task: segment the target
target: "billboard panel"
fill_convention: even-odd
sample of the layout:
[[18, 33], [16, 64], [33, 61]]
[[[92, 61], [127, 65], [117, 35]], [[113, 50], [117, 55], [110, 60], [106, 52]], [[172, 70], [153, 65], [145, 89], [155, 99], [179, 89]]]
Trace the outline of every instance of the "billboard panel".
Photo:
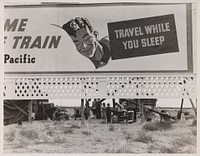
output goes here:
[[189, 71], [192, 58], [188, 59], [192, 52], [188, 50], [188, 39], [187, 10], [186, 4], [144, 5], [120, 5], [66, 5], [44, 6], [32, 6], [10, 7], [5, 7], [4, 34], [4, 64], [6, 73], [51, 73], [92, 72], [96, 73], [100, 72], [148, 72], [185, 71]]

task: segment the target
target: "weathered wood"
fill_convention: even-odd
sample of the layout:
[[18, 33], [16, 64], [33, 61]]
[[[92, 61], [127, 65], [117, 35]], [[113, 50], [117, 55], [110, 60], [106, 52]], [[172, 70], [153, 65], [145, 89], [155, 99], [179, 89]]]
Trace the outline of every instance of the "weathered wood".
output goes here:
[[4, 102], [4, 106], [12, 110], [16, 110], [16, 108], [9, 105], [5, 103]]
[[197, 109], [196, 109], [192, 100], [193, 99], [189, 99], [195, 113], [196, 116], [197, 114]]
[[106, 98], [102, 99], [96, 102], [99, 103], [100, 103], [106, 100]]
[[28, 105], [28, 121], [31, 122], [32, 120], [32, 101], [31, 99]]
[[178, 114], [178, 119], [181, 119], [183, 106], [184, 100], [183, 98], [181, 101], [181, 105], [180, 110]]
[[28, 116], [28, 113], [17, 105], [11, 101], [10, 101], [14, 107], [27, 116]]
[[84, 99], [81, 99], [81, 125], [84, 125], [85, 124], [84, 119]]
[[115, 100], [116, 99], [112, 99], [113, 104], [113, 108], [115, 108], [116, 103]]
[[42, 115], [44, 121], [45, 119], [45, 114], [46, 114], [44, 106], [43, 99], [41, 102], [42, 106], [43, 114]]

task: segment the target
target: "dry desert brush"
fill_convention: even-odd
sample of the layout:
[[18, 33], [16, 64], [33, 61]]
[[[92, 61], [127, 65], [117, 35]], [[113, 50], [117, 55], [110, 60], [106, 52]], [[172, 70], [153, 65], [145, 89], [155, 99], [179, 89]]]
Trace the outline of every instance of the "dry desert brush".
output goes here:
[[142, 132], [139, 132], [137, 136], [134, 140], [134, 141], [138, 142], [147, 143], [145, 144], [149, 143], [152, 143], [154, 141], [152, 137], [148, 135], [145, 131], [140, 131]]
[[171, 122], [155, 122], [157, 123], [153, 122], [148, 122], [144, 124], [142, 128], [142, 130], [150, 131], [165, 130], [172, 128], [172, 126]]

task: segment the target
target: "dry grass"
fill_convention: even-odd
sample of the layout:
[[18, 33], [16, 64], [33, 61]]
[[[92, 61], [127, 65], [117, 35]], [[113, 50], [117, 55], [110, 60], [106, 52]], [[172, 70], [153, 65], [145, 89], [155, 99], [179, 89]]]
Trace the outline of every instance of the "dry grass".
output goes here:
[[124, 133], [126, 141], [127, 140], [132, 140], [133, 139], [133, 135], [129, 133]]
[[109, 131], [114, 131], [115, 130], [114, 125], [110, 125], [109, 127]]
[[87, 136], [93, 134], [88, 130], [82, 130], [82, 134], [86, 135]]
[[128, 149], [127, 141], [122, 139], [118, 139], [114, 140], [113, 142], [111, 142], [110, 146], [106, 148], [104, 152], [107, 153], [133, 153], [133, 152], [129, 147]]
[[11, 129], [12, 130], [8, 130], [10, 131], [4, 133], [4, 138], [6, 141], [13, 142], [16, 136], [16, 131]]
[[66, 134], [72, 134], [73, 133], [73, 129], [71, 128], [67, 128], [63, 130], [63, 133]]
[[80, 128], [81, 127], [76, 124], [71, 124], [70, 126], [71, 128], [75, 128], [80, 129]]
[[167, 147], [163, 145], [164, 146], [161, 146], [159, 154], [160, 153], [169, 153], [170, 154], [177, 153], [177, 149], [173, 147]]
[[144, 143], [148, 144], [146, 143], [152, 143], [153, 142], [153, 138], [146, 133], [147, 132], [142, 131], [140, 132], [139, 132], [137, 136], [134, 140], [135, 141]]
[[172, 126], [171, 122], [155, 122], [157, 123], [152, 122], [148, 122], [144, 124], [142, 129], [148, 131], [153, 131], [162, 130], [166, 130], [172, 128]]
[[196, 136], [197, 136], [197, 129], [191, 129], [193, 135]]
[[[148, 124], [147, 128], [139, 122], [131, 124], [102, 124], [100, 120], [93, 120], [87, 122], [85, 126], [81, 126], [81, 120], [71, 120], [59, 122], [53, 121], [36, 121], [32, 123], [24, 123], [20, 126], [16, 125], [12, 125], [4, 126], [4, 153], [12, 154], [41, 153], [59, 153], [63, 154], [65, 153], [69, 154], [92, 153], [135, 153], [139, 154], [150, 153], [196, 153], [196, 131], [197, 127], [188, 125], [183, 122], [174, 123], [172, 128], [170, 125], [155, 125], [161, 127], [158, 131], [148, 127], [156, 126], [152, 123]], [[187, 140], [191, 140], [191, 143]], [[188, 150], [192, 149], [192, 151]]]
[[57, 135], [53, 138], [53, 142], [57, 144], [61, 144], [66, 142], [64, 141], [66, 141], [64, 136], [62, 135]]
[[22, 138], [23, 137], [24, 137], [31, 140], [37, 139], [39, 135], [37, 131], [32, 129], [29, 129], [25, 130], [27, 129], [23, 129], [19, 131], [19, 132]]
[[171, 142], [172, 146], [176, 148], [177, 149], [183, 148], [184, 147], [188, 145], [192, 145], [195, 143], [191, 140], [194, 140], [190, 137], [184, 137], [186, 136], [179, 138], [172, 141]]

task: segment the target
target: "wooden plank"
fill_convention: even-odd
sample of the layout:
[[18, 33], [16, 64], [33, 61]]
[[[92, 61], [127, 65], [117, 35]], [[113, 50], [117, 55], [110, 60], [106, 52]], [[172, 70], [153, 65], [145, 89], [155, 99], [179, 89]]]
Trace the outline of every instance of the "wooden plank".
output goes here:
[[32, 120], [32, 101], [31, 99], [28, 105], [28, 121], [31, 122]]
[[197, 114], [197, 109], [196, 109], [192, 100], [193, 99], [189, 99], [193, 108], [193, 109], [195, 113], [196, 116]]
[[19, 110], [19, 111], [27, 116], [28, 116], [28, 113], [17, 105], [11, 101], [10, 101], [15, 108]]
[[81, 99], [81, 125], [85, 125], [84, 118], [84, 99]]
[[178, 119], [181, 119], [182, 112], [184, 100], [183, 98], [181, 101], [180, 113], [178, 117]]
[[115, 99], [112, 99], [113, 104], [113, 108], [115, 108], [116, 103]]
[[16, 108], [4, 103], [4, 106], [12, 110], [16, 110]]

